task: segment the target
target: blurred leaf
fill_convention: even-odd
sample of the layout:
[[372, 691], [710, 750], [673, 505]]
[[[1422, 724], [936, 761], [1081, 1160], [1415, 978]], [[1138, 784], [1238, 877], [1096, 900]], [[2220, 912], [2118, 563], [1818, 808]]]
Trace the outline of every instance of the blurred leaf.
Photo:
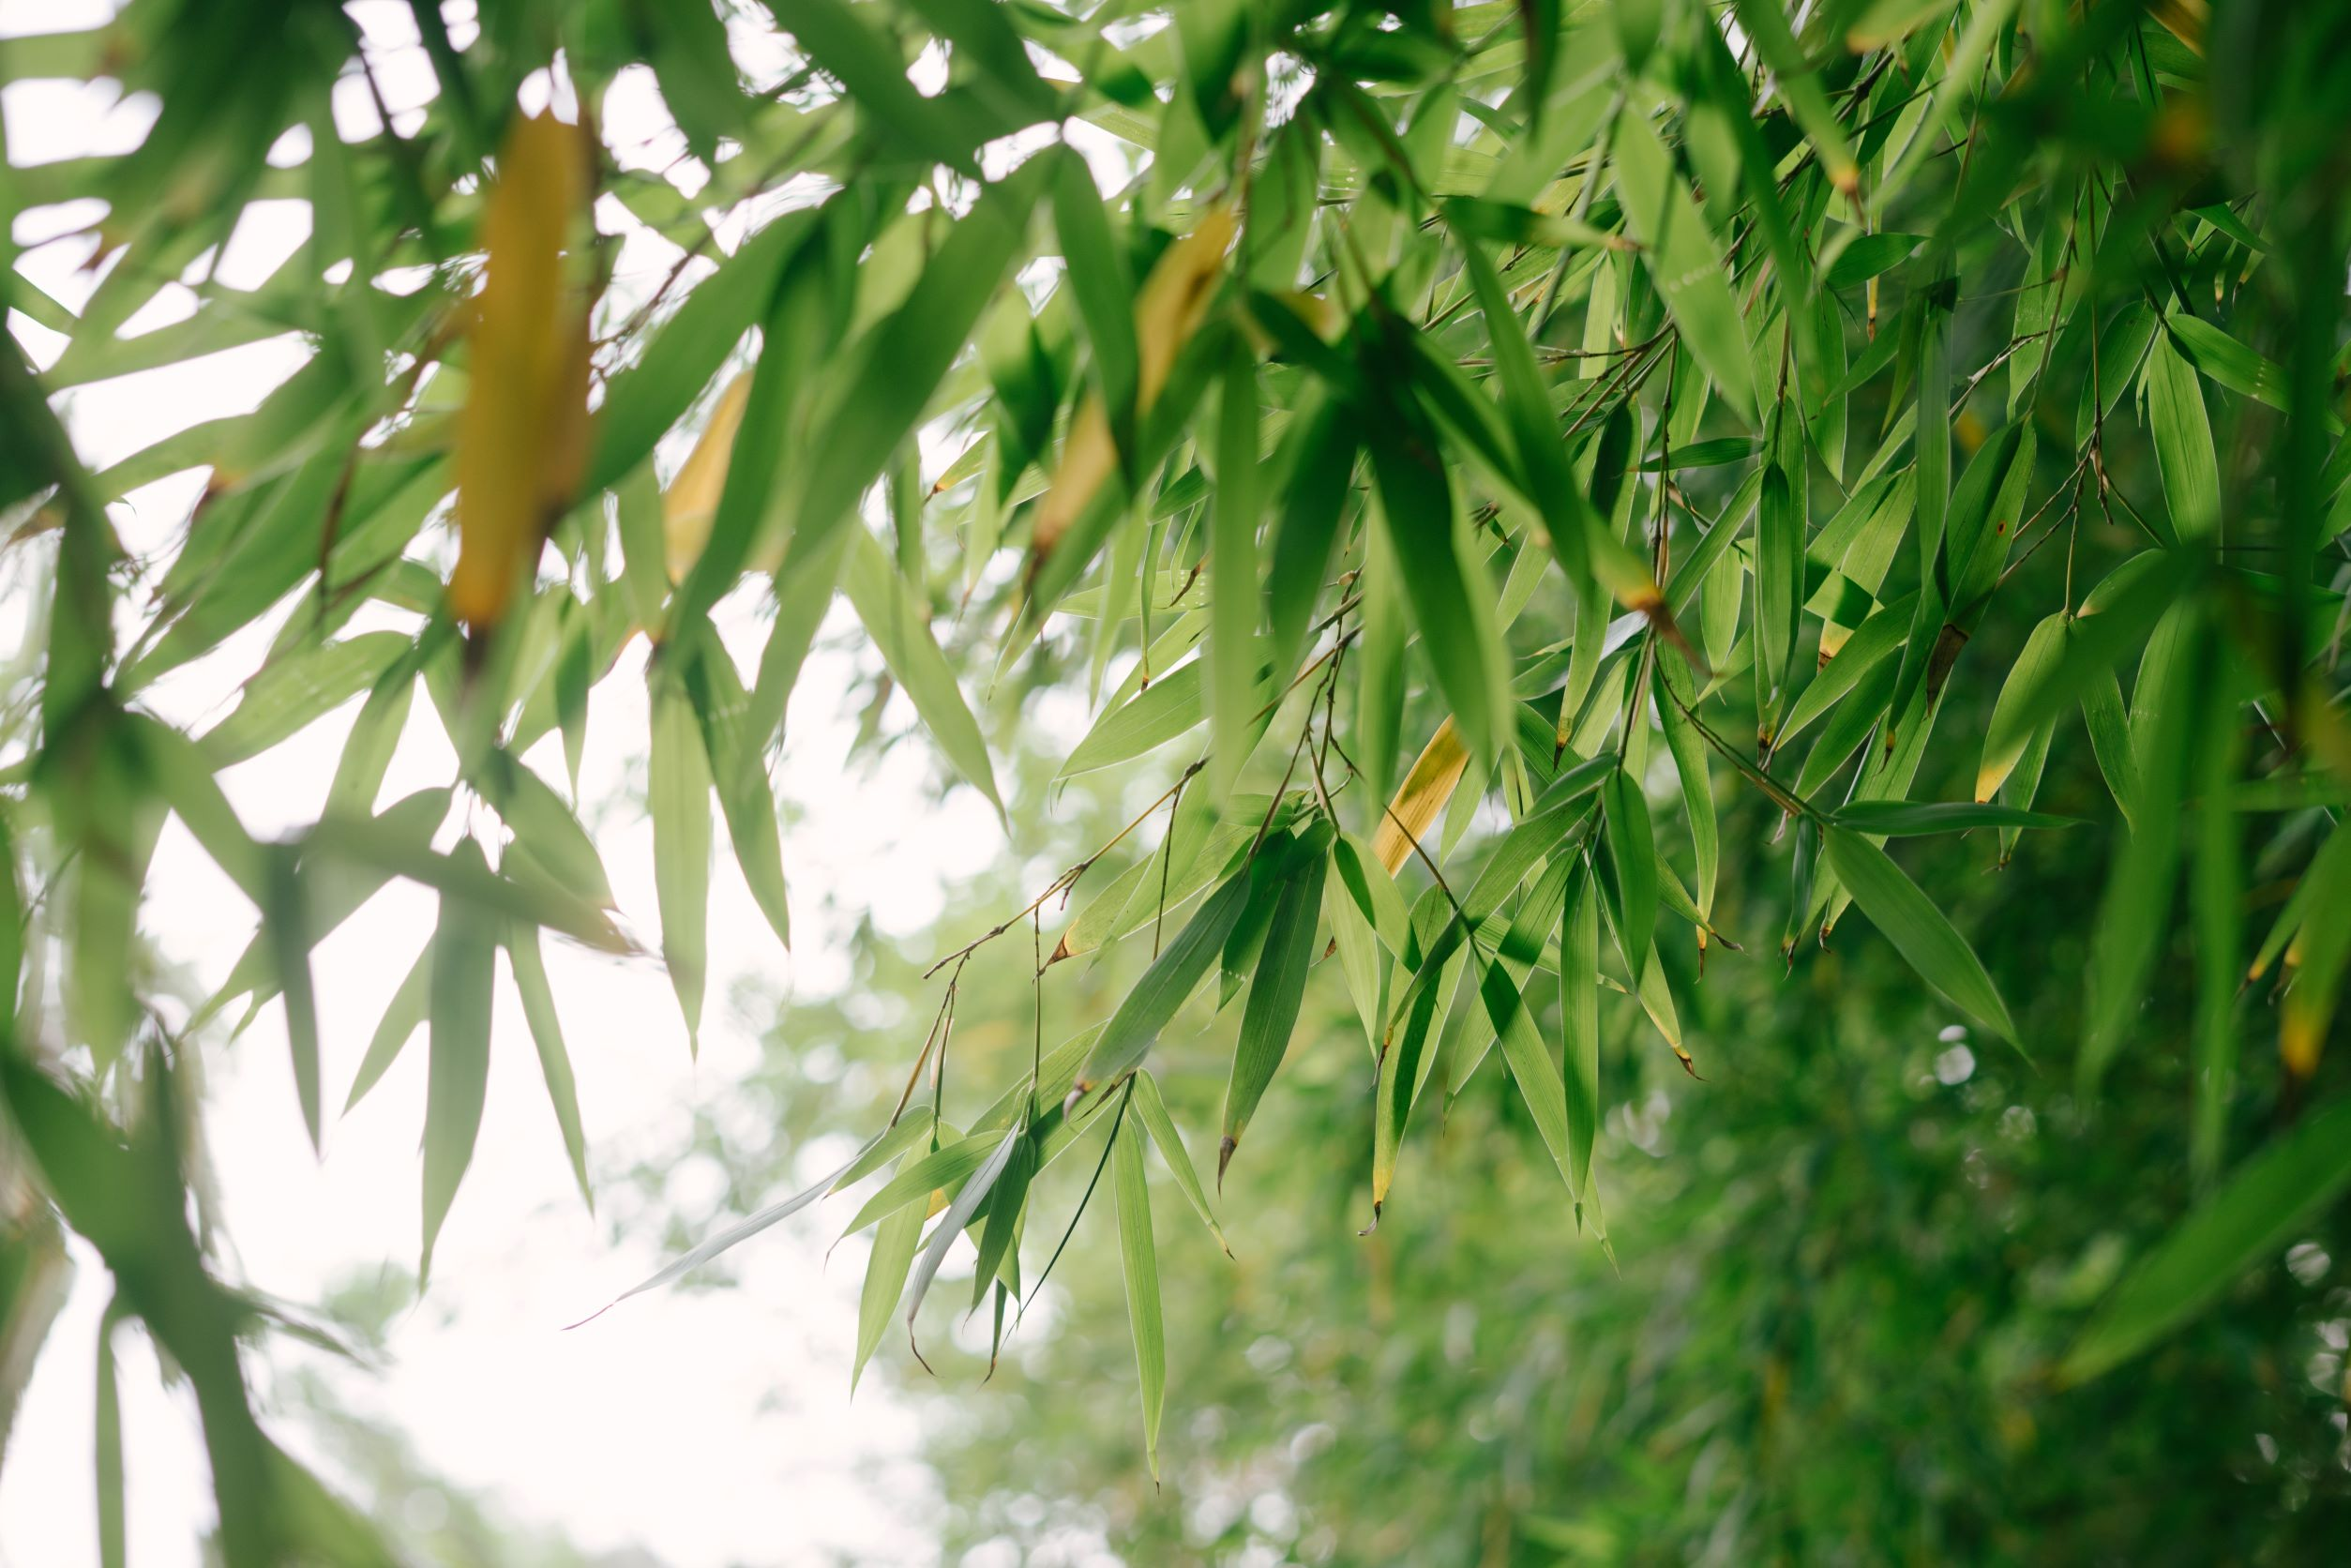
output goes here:
[[[418, 1272], [419, 1295], [429, 1283], [434, 1244], [475, 1152], [487, 1089], [496, 927], [486, 912], [467, 900], [445, 897], [440, 923], [432, 942], [430, 979], [430, 1058], [424, 1139], [424, 1234]], [[452, 858], [460, 866], [485, 869], [480, 850], [470, 837], [460, 842]]]
[[2140, 1353], [2207, 1306], [2253, 1263], [2271, 1254], [2351, 1184], [2351, 1101], [2339, 1099], [2251, 1157], [2139, 1262], [2083, 1332], [2057, 1370], [2066, 1383], [2088, 1380]]

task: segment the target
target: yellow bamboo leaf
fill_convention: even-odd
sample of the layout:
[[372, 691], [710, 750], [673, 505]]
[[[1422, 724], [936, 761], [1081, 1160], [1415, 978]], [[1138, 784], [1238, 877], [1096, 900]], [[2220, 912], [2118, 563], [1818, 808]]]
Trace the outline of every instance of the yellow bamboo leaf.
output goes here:
[[1424, 837], [1449, 802], [1465, 771], [1469, 753], [1450, 716], [1437, 730], [1400, 785], [1374, 834], [1373, 852], [1391, 874], [1396, 873], [1412, 852], [1413, 844]]
[[[1164, 386], [1177, 356], [1202, 321], [1236, 228], [1228, 207], [1219, 206], [1206, 213], [1192, 233], [1166, 249], [1136, 295], [1135, 319], [1138, 356], [1137, 417], [1147, 415]], [[1081, 406], [1064, 444], [1061, 463], [1039, 508], [1033, 533], [1033, 554], [1040, 560], [1048, 553], [1116, 467], [1116, 451], [1105, 406], [1097, 391]]]
[[669, 573], [673, 581], [683, 581], [708, 540], [729, 469], [732, 448], [747, 401], [752, 377], [748, 369], [737, 375], [721, 394], [695, 447], [671, 483], [664, 499], [665, 550]]
[[552, 525], [578, 489], [587, 452], [588, 311], [565, 287], [564, 248], [572, 225], [586, 208], [592, 141], [585, 128], [541, 115], [517, 117], [502, 149], [481, 219], [487, 265], [471, 334], [469, 394], [457, 442], [459, 557], [448, 586], [452, 611], [470, 628], [495, 626]]
[[2155, 0], [2148, 9], [2152, 17], [2198, 57], [2205, 53], [2204, 39], [2209, 14], [2208, 0]]

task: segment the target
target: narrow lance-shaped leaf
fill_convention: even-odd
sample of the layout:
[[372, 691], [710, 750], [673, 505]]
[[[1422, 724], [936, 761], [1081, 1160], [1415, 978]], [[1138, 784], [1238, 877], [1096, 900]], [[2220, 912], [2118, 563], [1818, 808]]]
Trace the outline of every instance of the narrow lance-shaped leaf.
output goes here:
[[1415, 855], [1415, 845], [1424, 838], [1448, 804], [1465, 771], [1469, 757], [1454, 720], [1448, 716], [1431, 736], [1377, 822], [1372, 838], [1372, 855], [1393, 878]]
[[2088, 995], [2077, 1077], [2084, 1092], [2093, 1089], [2120, 1045], [2153, 977], [2163, 942], [2170, 931], [2179, 855], [2181, 807], [2191, 776], [2191, 751], [2198, 725], [2208, 714], [2209, 681], [2201, 666], [2210, 657], [2210, 644], [2198, 626], [2188, 656], [2166, 661], [2162, 671], [2142, 672], [2141, 686], [2160, 683], [2167, 689], [2159, 697], [2143, 693], [2143, 716], [2133, 727], [2138, 779], [2131, 828], [2123, 835], [2091, 938]]
[[1157, 1444], [1166, 1387], [1166, 1348], [1159, 1278], [1146, 1177], [1138, 1135], [1123, 1127], [1114, 1131], [1113, 1187], [1119, 1224], [1122, 1260], [1138, 1369], [1148, 1466], [1155, 1481], [1158, 1474]]
[[429, 941], [386, 1005], [355, 1074], [343, 1108], [347, 1115], [390, 1067], [417, 1028], [426, 1023], [430, 1004], [430, 977], [434, 944]]
[[1616, 118], [1614, 150], [1627, 225], [1643, 248], [1644, 258], [1688, 345], [1715, 381], [1716, 388], [1736, 417], [1752, 423], [1756, 404], [1752, 366], [1738, 304], [1728, 282], [1729, 273], [1697, 207], [1644, 112], [1629, 107]]
[[1037, 1169], [1039, 1152], [1035, 1138], [1024, 1135], [1014, 1144], [1012, 1153], [990, 1190], [974, 1267], [972, 1306], [975, 1311], [985, 1299], [990, 1285], [999, 1283], [1000, 1272], [1018, 1280], [1017, 1244], [1030, 1184]]
[[2087, 1380], [2133, 1357], [2190, 1319], [2226, 1289], [2246, 1268], [2281, 1247], [2351, 1184], [2351, 1096], [2308, 1117], [2243, 1164], [2128, 1274], [2071, 1349], [2058, 1371], [2067, 1383]]
[[[827, 1196], [852, 1171], [871, 1160], [876, 1168], [911, 1144], [927, 1129], [927, 1122], [909, 1116], [879, 1135], [851, 1158], [796, 1193], [765, 1207], [707, 1239], [617, 1297], [591, 1318], [629, 1298], [665, 1286], [688, 1274], [745, 1241]], [[897, 1296], [893, 1292], [889, 1304], [895, 1304]]]
[[1655, 852], [1646, 796], [1628, 769], [1620, 766], [1609, 772], [1600, 786], [1613, 885], [1625, 959], [1636, 980], [1646, 962], [1654, 930], [1658, 898]]
[[851, 1380], [852, 1394], [865, 1365], [877, 1349], [902, 1294], [928, 1217], [923, 1206], [911, 1204], [897, 1209], [878, 1226], [860, 1295], [857, 1341]]
[[689, 1046], [698, 1049], [706, 970], [706, 927], [712, 836], [709, 768], [703, 740], [681, 678], [657, 667], [652, 671], [651, 742], [648, 799], [653, 824], [656, 890], [661, 925], [661, 950], [687, 1027]]
[[871, 534], [859, 527], [851, 543], [842, 586], [879, 651], [912, 702], [927, 731], [953, 766], [1002, 813], [1003, 808], [986, 743], [949, 664], [932, 636], [927, 616], [903, 580], [894, 571], [887, 553]]
[[930, 1239], [917, 1259], [902, 1306], [902, 1315], [912, 1340], [915, 1318], [948, 1250], [998, 1184], [1029, 1134], [1025, 1126], [1016, 1123], [997, 1143], [984, 1163], [973, 1172], [935, 1226]]
[[1217, 1172], [1219, 1184], [1257, 1106], [1279, 1066], [1293, 1033], [1314, 952], [1313, 940], [1319, 917], [1332, 834], [1328, 823], [1319, 823], [1311, 834], [1289, 848], [1279, 894], [1247, 999], [1225, 1100]]
[[2035, 626], [2002, 686], [1987, 727], [1975, 790], [1977, 801], [1989, 801], [1999, 790], [2027, 749], [2035, 729], [2018, 721], [2026, 695], [2045, 678], [2062, 653], [2069, 618], [2061, 611], [2050, 615]]
[[1565, 1038], [1564, 1083], [1571, 1187], [1577, 1199], [1579, 1220], [1583, 1199], [1591, 1192], [1591, 1167], [1600, 1117], [1598, 1067], [1599, 1043], [1598, 998], [1599, 927], [1598, 899], [1594, 880], [1587, 868], [1575, 877], [1565, 903], [1560, 936], [1560, 976], [1562, 1029]]
[[587, 1171], [584, 1139], [572, 1065], [561, 1031], [553, 992], [545, 968], [537, 928], [519, 923], [509, 927], [505, 942], [514, 980], [536, 1049], [549, 1095], [579, 1189], [592, 1215], [595, 1205]]
[[717, 796], [745, 882], [780, 942], [791, 947], [790, 918], [775, 800], [765, 765], [763, 741], [752, 734], [751, 703], [730, 653], [714, 634], [703, 635], [700, 655], [686, 670], [686, 687], [699, 719]]
[[1831, 825], [1822, 831], [1822, 847], [1828, 867], [1850, 892], [1856, 904], [1919, 974], [1971, 1017], [2014, 1045], [2020, 1042], [2008, 1008], [1976, 954], [1949, 920], [1882, 850], [1854, 831]]
[[1213, 800], [1223, 800], [1247, 755], [1258, 698], [1258, 464], [1259, 415], [1255, 354], [1237, 339], [1228, 353], [1215, 428], [1216, 483], [1212, 504], [1210, 564], [1211, 589], [1209, 648], [1211, 745], [1204, 783]]
[[[424, 1237], [417, 1279], [420, 1294], [429, 1278], [435, 1242], [472, 1157], [482, 1117], [488, 1077], [496, 926], [486, 912], [460, 897], [445, 896], [432, 948], [430, 1032], [430, 1058], [424, 1143]], [[484, 865], [478, 846], [469, 837], [460, 843], [452, 857], [472, 867]]]
[[2159, 334], [2150, 344], [2145, 382], [2148, 428], [2175, 534], [2182, 540], [2208, 538], [2219, 531], [2222, 509], [2221, 483], [2209, 421], [2197, 377], [2168, 336]]
[[1191, 1207], [1228, 1258], [1232, 1252], [1175, 1124], [1167, 1108], [1155, 1078], [1147, 1070], [1138, 1070], [1135, 1078], [1134, 1109]]
[[267, 857], [268, 905], [264, 913], [281, 988], [294, 1076], [301, 1114], [315, 1154], [321, 1153], [321, 1094], [318, 1015], [307, 933], [309, 922], [294, 848], [290, 845], [274, 846]]
[[1248, 867], [1236, 870], [1196, 912], [1162, 952], [1112, 1016], [1079, 1075], [1077, 1086], [1084, 1093], [1112, 1081], [1140, 1063], [1220, 951], [1246, 905], [1250, 887]]

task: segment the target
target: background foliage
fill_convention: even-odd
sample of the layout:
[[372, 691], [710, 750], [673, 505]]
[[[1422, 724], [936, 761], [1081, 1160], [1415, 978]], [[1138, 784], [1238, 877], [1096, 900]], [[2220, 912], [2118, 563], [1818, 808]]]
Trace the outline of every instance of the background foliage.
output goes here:
[[[229, 1560], [376, 1560], [389, 1548], [276, 1447], [252, 1411], [239, 1342], [271, 1321], [189, 1219], [194, 1055], [263, 1006], [282, 1006], [309, 1137], [325, 1116], [310, 947], [393, 878], [435, 889], [442, 910], [345, 1102], [427, 1035], [420, 1289], [479, 1132], [493, 991], [514, 986], [583, 1195], [592, 1173], [545, 940], [660, 953], [690, 1031], [701, 1018], [716, 828], [776, 938], [791, 939], [788, 849], [769, 776], [797, 676], [837, 596], [883, 668], [864, 745], [919, 739], [1002, 817], [1025, 864], [953, 920], [944, 958], [881, 953], [837, 1018], [787, 1017], [779, 1073], [816, 1025], [861, 1060], [887, 1042], [893, 1087], [809, 1123], [870, 1138], [849, 1164], [682, 1252], [656, 1287], [840, 1189], [873, 1239], [854, 1375], [899, 1334], [931, 1365], [968, 1306], [992, 1360], [1032, 1300], [1066, 1328], [947, 1444], [975, 1536], [1088, 1517], [1162, 1550], [1248, 1530], [1315, 1556], [2302, 1556], [2339, 1515], [2342, 1314], [2325, 1292], [2351, 1125], [2326, 1048], [2351, 939], [2350, 735], [2341, 713], [2344, 38], [2328, 8], [1928, 3], [1108, 7], [792, 0], [762, 10], [507, 0], [463, 21], [412, 6], [441, 89], [424, 114], [347, 140], [333, 99], [366, 66], [333, 6], [137, 0], [106, 28], [8, 42], [8, 79], [110, 76], [158, 97], [160, 118], [128, 154], [6, 171], [10, 212], [92, 197], [105, 275], [78, 312], [8, 272], [8, 305], [65, 339], [45, 364], [0, 351], [0, 503], [51, 592], [10, 691], [8, 746], [11, 1344], [38, 1345], [64, 1226], [86, 1238], [201, 1405]], [[293, 329], [316, 352], [269, 400], [93, 473], [53, 412], [61, 391]], [[659, 938], [619, 911], [572, 795], [600, 684], [644, 637]], [[257, 912], [253, 947], [220, 994], [184, 1007], [137, 938], [157, 833], [180, 819]], [[315, 823], [256, 839], [214, 776], [355, 701], [360, 713]], [[704, 185], [623, 167], [596, 133], [602, 94], [649, 67]], [[247, 203], [307, 200], [312, 240], [259, 290], [207, 277]], [[143, 693], [266, 632], [234, 710], [198, 734], [158, 718]], [[127, 490], [194, 467], [205, 493], [168, 547], [129, 554], [108, 510]], [[689, 257], [650, 300], [609, 291], [618, 210]], [[447, 787], [378, 798], [412, 713], [438, 723], [457, 761]], [[1025, 1379], [1135, 1379], [1138, 1406], [1047, 1401]], [[1153, 1512], [1142, 1490], [1180, 1442], [1202, 1500]], [[124, 330], [178, 279], [199, 304], [173, 325]], [[738, 68], [746, 34], [786, 47], [776, 80]], [[2085, 1476], [2141, 1492], [2129, 1509], [2085, 1502]], [[755, 657], [720, 636], [740, 611], [762, 622]], [[1041, 715], [1085, 709], [1074, 747]]]

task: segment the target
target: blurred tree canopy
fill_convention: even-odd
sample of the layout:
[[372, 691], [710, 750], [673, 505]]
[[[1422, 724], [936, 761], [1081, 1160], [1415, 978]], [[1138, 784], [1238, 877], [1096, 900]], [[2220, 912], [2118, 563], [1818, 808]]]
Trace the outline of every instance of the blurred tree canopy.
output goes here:
[[[383, 1560], [391, 1550], [264, 1432], [241, 1359], [272, 1315], [223, 1268], [196, 1176], [199, 1053], [280, 1007], [309, 1136], [325, 1117], [311, 947], [395, 879], [441, 905], [345, 1103], [426, 1034], [420, 1283], [480, 1135], [495, 991], [514, 987], [583, 1197], [592, 1172], [546, 940], [658, 955], [698, 1028], [716, 831], [779, 943], [791, 940], [788, 816], [770, 781], [796, 682], [830, 614], [869, 659], [868, 751], [913, 736], [1002, 820], [1019, 873], [957, 901], [935, 954], [866, 953], [855, 995], [787, 1014], [776, 1074], [828, 1029], [868, 1093], [781, 1095], [791, 1130], [858, 1138], [840, 1168], [745, 1171], [788, 1196], [685, 1246], [650, 1289], [836, 1192], [871, 1243], [852, 1379], [882, 1346], [1017, 1364], [1015, 1395], [966, 1404], [944, 1449], [969, 1537], [1096, 1530], [1150, 1557], [1255, 1545], [1341, 1560], [2305, 1559], [2342, 1532], [2343, 1300], [2329, 1292], [2351, 1126], [2330, 1036], [2351, 942], [2351, 738], [2340, 666], [2351, 466], [2343, 412], [2351, 23], [2338, 8], [2175, 0], [1057, 5], [1042, 0], [411, 0], [432, 96], [395, 112], [354, 18], [325, 0], [132, 0], [105, 26], [0, 42], [0, 81], [115, 80], [158, 111], [130, 151], [0, 168], [8, 213], [86, 203], [95, 284], [71, 305], [2, 269], [0, 512], [39, 586], [4, 716], [8, 1371], [21, 1381], [57, 1299], [62, 1228], [84, 1237], [201, 1406], [228, 1561]], [[57, 411], [72, 388], [294, 332], [309, 357], [255, 412], [205, 418], [94, 469]], [[157, 834], [174, 816], [250, 903], [253, 942], [218, 993], [187, 1003], [140, 933]], [[641, 670], [658, 907], [619, 912], [575, 794], [599, 691]], [[215, 776], [336, 714], [350, 734], [316, 820], [257, 837]], [[214, 276], [244, 213], [305, 202], [309, 237], [258, 288]], [[239, 660], [236, 705], [197, 732], [147, 701], [164, 675]], [[159, 548], [125, 543], [121, 497], [194, 469], [202, 499]], [[447, 784], [386, 800], [387, 764], [413, 721], [446, 735]], [[100, 1357], [100, 1539], [121, 1553], [119, 1425]], [[651, 78], [673, 156], [612, 131], [615, 87]], [[616, 281], [618, 247], [648, 233], [679, 257], [655, 288]], [[1184, 1505], [1148, 1490], [1180, 1452]]]

